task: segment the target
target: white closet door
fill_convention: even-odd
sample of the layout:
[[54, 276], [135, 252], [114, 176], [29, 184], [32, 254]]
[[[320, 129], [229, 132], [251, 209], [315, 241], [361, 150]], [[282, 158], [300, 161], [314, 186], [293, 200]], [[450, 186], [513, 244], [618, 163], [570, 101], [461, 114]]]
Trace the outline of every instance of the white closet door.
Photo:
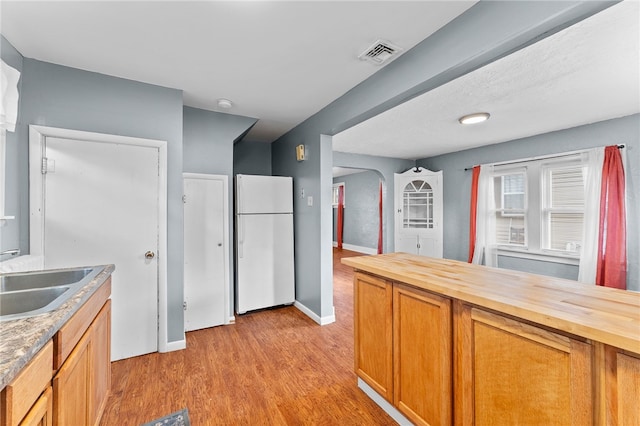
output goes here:
[[228, 189], [226, 176], [185, 174], [184, 181], [184, 295], [186, 304], [185, 319], [185, 332], [220, 325], [226, 323], [230, 304], [228, 287], [228, 257], [224, 254], [228, 252], [227, 199]]

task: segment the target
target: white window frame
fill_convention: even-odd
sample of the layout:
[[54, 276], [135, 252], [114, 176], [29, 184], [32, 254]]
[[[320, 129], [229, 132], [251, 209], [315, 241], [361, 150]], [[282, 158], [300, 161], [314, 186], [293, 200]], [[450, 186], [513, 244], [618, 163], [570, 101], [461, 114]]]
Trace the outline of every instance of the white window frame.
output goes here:
[[346, 206], [346, 187], [344, 182], [338, 182], [333, 184], [332, 191], [332, 207], [337, 209], [338, 205], [338, 198], [339, 196], [338, 189], [341, 185], [343, 188], [343, 207]]
[[580, 163], [585, 167], [587, 163], [582, 153], [573, 153], [559, 154], [555, 156], [531, 158], [515, 162], [494, 165], [494, 176], [499, 176], [518, 173], [518, 170], [526, 169], [525, 202], [525, 245], [497, 244], [498, 255], [503, 256], [521, 258], [574, 265], [579, 265], [580, 256], [578, 252], [570, 252], [546, 248], [548, 242], [545, 238], [546, 226], [544, 222], [544, 211], [547, 194], [545, 176], [546, 171], [554, 167], [562, 167], [567, 165]]
[[7, 220], [15, 219], [15, 216], [7, 216], [5, 208], [5, 196], [6, 178], [5, 174], [6, 168], [6, 163], [5, 165], [6, 157], [5, 153], [6, 147], [6, 134], [7, 130], [3, 128], [0, 128], [0, 226], [5, 225]]

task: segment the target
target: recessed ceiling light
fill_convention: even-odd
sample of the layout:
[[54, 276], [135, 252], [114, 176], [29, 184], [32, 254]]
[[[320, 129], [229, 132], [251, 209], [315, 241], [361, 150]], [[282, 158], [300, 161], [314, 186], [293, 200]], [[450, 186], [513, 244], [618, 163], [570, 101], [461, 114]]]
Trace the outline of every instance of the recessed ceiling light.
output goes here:
[[226, 109], [230, 109], [233, 105], [233, 104], [230, 100], [222, 98], [217, 100], [217, 104], [219, 108]]
[[480, 112], [482, 113], [475, 113], [463, 116], [458, 119], [458, 121], [462, 124], [473, 124], [483, 122], [489, 119], [490, 115], [491, 114], [484, 112]]

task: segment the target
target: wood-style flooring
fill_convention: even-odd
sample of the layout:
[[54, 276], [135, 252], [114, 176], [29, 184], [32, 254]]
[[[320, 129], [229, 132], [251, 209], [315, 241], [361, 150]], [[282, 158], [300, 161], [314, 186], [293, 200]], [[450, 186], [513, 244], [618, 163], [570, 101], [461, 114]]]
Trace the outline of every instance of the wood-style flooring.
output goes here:
[[186, 407], [193, 426], [210, 425], [390, 425], [397, 424], [358, 388], [354, 370], [352, 269], [340, 264], [341, 257], [360, 255], [354, 252], [334, 249], [334, 301], [336, 322], [325, 326], [318, 325], [294, 307], [265, 310], [238, 316], [234, 325], [216, 327], [187, 333], [187, 349], [163, 354], [156, 353], [115, 362], [112, 366], [112, 390], [100, 425], [139, 425]]

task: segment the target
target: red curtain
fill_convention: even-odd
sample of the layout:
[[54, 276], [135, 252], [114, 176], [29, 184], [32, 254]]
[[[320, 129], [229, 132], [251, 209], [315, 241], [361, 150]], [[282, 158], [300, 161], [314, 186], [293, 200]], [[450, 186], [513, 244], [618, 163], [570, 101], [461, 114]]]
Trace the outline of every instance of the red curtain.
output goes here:
[[379, 226], [378, 245], [377, 254], [383, 254], [383, 247], [382, 249], [383, 242], [383, 191], [382, 182], [380, 182], [379, 187]]
[[338, 188], [338, 195], [337, 218], [337, 248], [342, 250], [343, 246], [343, 226], [344, 204], [344, 186], [340, 185]]
[[626, 289], [626, 274], [627, 270], [626, 253], [625, 190], [625, 182], [622, 158], [618, 147], [614, 145], [605, 148], [602, 176], [598, 249], [596, 276], [596, 284], [602, 286]]
[[480, 170], [480, 166], [473, 166], [472, 177], [471, 195], [470, 210], [470, 220], [469, 243], [469, 248], [468, 263], [472, 263], [475, 248], [476, 234], [476, 224], [477, 206], [478, 186]]

